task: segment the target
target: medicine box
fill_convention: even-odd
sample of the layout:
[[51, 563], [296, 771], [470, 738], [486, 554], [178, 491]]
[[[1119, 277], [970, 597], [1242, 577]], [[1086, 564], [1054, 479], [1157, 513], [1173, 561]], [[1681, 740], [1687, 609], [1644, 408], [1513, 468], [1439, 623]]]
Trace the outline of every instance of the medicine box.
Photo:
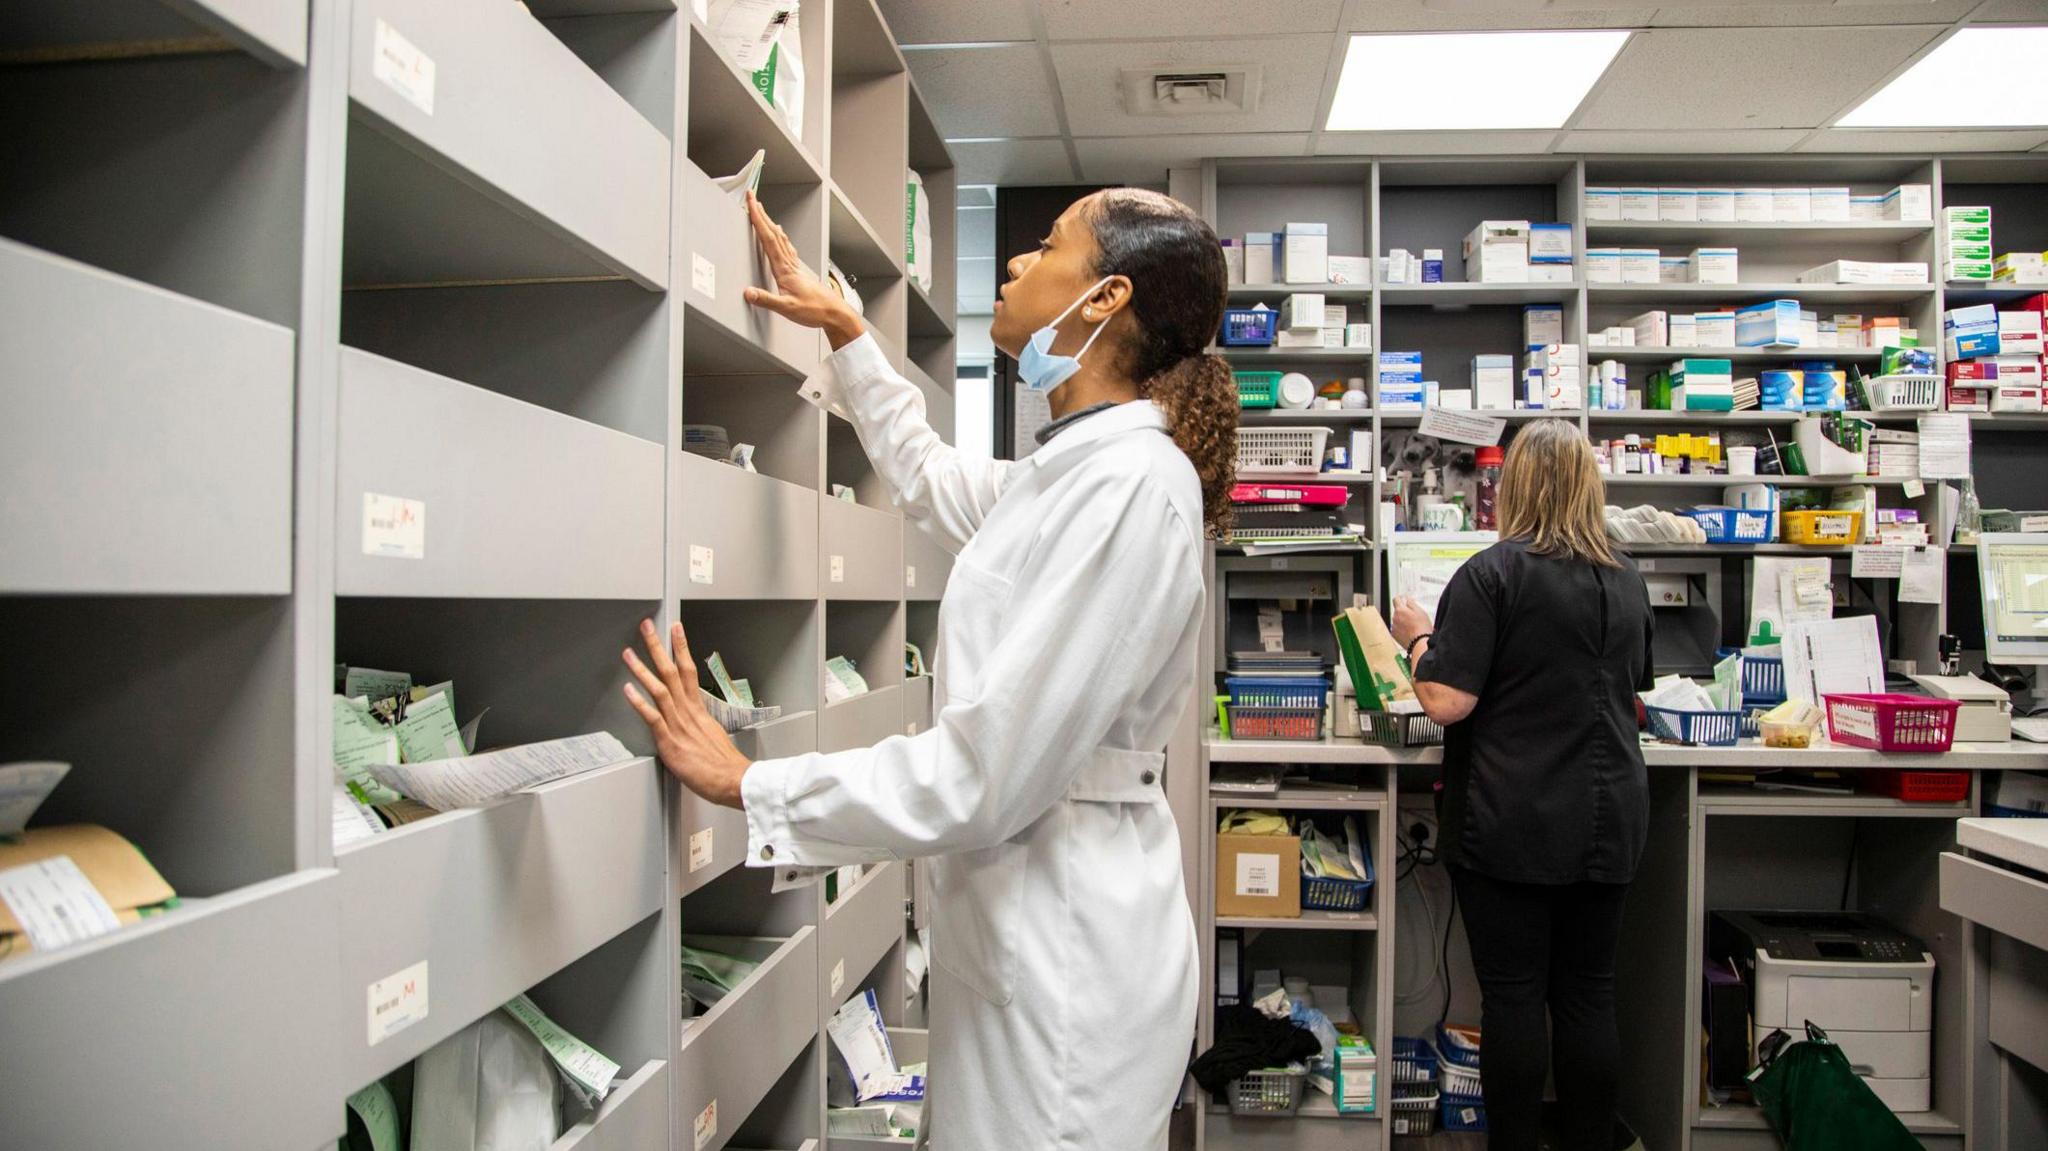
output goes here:
[[1324, 326], [1325, 297], [1320, 293], [1297, 293], [1287, 297], [1282, 319], [1282, 327], [1289, 331], [1297, 332], [1319, 330]]
[[1695, 312], [1693, 316], [1696, 346], [1705, 348], [1723, 348], [1736, 346], [1736, 315], [1733, 311]]
[[1299, 837], [1287, 835], [1244, 835], [1219, 833], [1216, 838], [1216, 914], [1225, 917], [1275, 918], [1299, 918], [1301, 914], [1300, 885], [1301, 862]]
[[1424, 405], [1426, 389], [1422, 381], [1381, 382], [1379, 390], [1379, 407], [1385, 411], [1420, 411]]
[[1696, 315], [1689, 313], [1674, 313], [1669, 316], [1668, 327], [1668, 346], [1684, 348], [1704, 346], [1699, 342]]
[[1540, 304], [1525, 306], [1523, 310], [1524, 332], [1524, 347], [1530, 349], [1563, 342], [1563, 308], [1559, 305]]
[[1816, 187], [1811, 190], [1811, 219], [1815, 222], [1848, 222], [1851, 218], [1851, 190], [1847, 187]]
[[2048, 254], [2031, 252], [2002, 254], [1995, 258], [1993, 268], [1994, 279], [2017, 283], [2048, 283]]
[[1702, 188], [1696, 190], [1697, 218], [1699, 222], [1733, 222], [1736, 218], [1736, 188]]
[[1425, 283], [1439, 283], [1443, 281], [1443, 254], [1442, 249], [1424, 248], [1421, 258], [1421, 280]]
[[1577, 344], [1560, 343], [1547, 345], [1532, 350], [1527, 357], [1527, 367], [1547, 369], [1561, 365], [1566, 365], [1576, 367], [1583, 366], [1584, 361], [1582, 351]]
[[1918, 222], [1931, 220], [1932, 211], [1931, 184], [1903, 184], [1887, 192], [1882, 201], [1882, 219], [1904, 222]]
[[1617, 187], [1587, 187], [1584, 196], [1586, 220], [1596, 222], [1611, 222], [1621, 220], [1621, 190]]
[[1625, 187], [1620, 190], [1620, 220], [1635, 222], [1656, 222], [1659, 218], [1660, 188]]
[[2037, 355], [2010, 355], [2002, 354], [1995, 358], [1996, 370], [1996, 383], [2000, 386], [2041, 386], [2048, 381], [2044, 380], [2042, 358]]
[[1800, 307], [1797, 300], [1774, 300], [1738, 309], [1735, 315], [1735, 347], [1802, 347]]
[[1659, 283], [1672, 284], [1689, 282], [1691, 261], [1688, 257], [1659, 256]]
[[1812, 210], [1811, 187], [1783, 187], [1773, 190], [1772, 221], [1779, 223], [1806, 223], [1812, 220]]
[[1988, 206], [1945, 206], [1942, 215], [1945, 231], [1952, 231], [1959, 227], [1966, 228], [1974, 226], [1988, 230], [1992, 223], [1992, 209]]
[[1346, 344], [1347, 309], [1344, 304], [1325, 304], [1322, 325], [1322, 343], [1325, 348], [1342, 348]]
[[1477, 406], [1486, 410], [1507, 410], [1513, 407], [1515, 371], [1513, 357], [1508, 355], [1482, 354], [1473, 357], [1471, 365], [1471, 383]]
[[1570, 263], [1573, 259], [1572, 236], [1572, 225], [1564, 223], [1534, 223], [1529, 226], [1528, 257], [1531, 264], [1545, 264]]
[[1880, 194], [1852, 194], [1850, 198], [1850, 221], [1855, 222], [1877, 222], [1885, 219], [1885, 197]]
[[1436, 402], [1433, 406], [1448, 410], [1473, 410], [1473, 393], [1471, 389], [1445, 388], [1439, 390]]
[[1992, 242], [1991, 227], [1987, 224], [1957, 224], [1951, 223], [1944, 227], [1944, 240], [1950, 244], [1981, 244], [1988, 245]]
[[1986, 387], [1996, 382], [1998, 375], [1998, 360], [1995, 356], [1981, 359], [1949, 361], [1946, 366], [1947, 381], [1953, 387]]
[[1951, 282], [1989, 282], [1993, 277], [1993, 264], [1989, 261], [1953, 261], [1944, 263], [1944, 279]]
[[1267, 285], [1275, 282], [1276, 270], [1277, 235], [1270, 232], [1251, 232], [1245, 236], [1244, 269], [1244, 283], [1248, 285]]
[[1585, 275], [1588, 283], [1621, 283], [1621, 260], [1622, 250], [1618, 248], [1588, 248]]
[[1947, 389], [1946, 402], [1947, 410], [1958, 412], [1990, 412], [1989, 398], [1992, 388], [1958, 387], [1952, 385]]
[[1732, 365], [1729, 360], [1706, 359], [1683, 359], [1673, 363], [1670, 370], [1672, 410], [1707, 411], [1730, 411], [1733, 407]]
[[1659, 220], [1667, 222], [1697, 222], [1699, 218], [1699, 192], [1694, 188], [1661, 188], [1659, 195]]
[[1535, 283], [1567, 284], [1572, 282], [1575, 269], [1571, 263], [1527, 264], [1526, 282]]
[[1371, 279], [1370, 257], [1360, 256], [1333, 256], [1328, 257], [1329, 283], [1357, 286], [1369, 285]]
[[1347, 323], [1345, 327], [1345, 348], [1368, 350], [1372, 347], [1372, 324], [1363, 322]]
[[1953, 264], [1965, 261], [1978, 262], [1991, 262], [1993, 258], [1992, 244], [1987, 241], [1982, 242], [1951, 240], [1941, 248], [1942, 259], [1945, 264]]
[[1416, 256], [1404, 249], [1390, 249], [1387, 255], [1381, 259], [1381, 279], [1384, 284], [1402, 284], [1418, 282], [1420, 278], [1420, 266]]
[[1668, 346], [1670, 342], [1670, 316], [1666, 311], [1654, 310], [1631, 318], [1628, 322], [1634, 334], [1634, 344], [1641, 346]]
[[1284, 233], [1284, 275], [1288, 283], [1322, 284], [1329, 282], [1328, 255], [1328, 228], [1326, 223], [1314, 222], [1289, 222]]
[[2044, 350], [2044, 317], [2040, 313], [2024, 311], [2002, 311], [1997, 314], [1997, 330], [1999, 335], [2001, 356], [2012, 354], [2039, 356]]
[[2028, 413], [2041, 412], [2043, 408], [2043, 389], [2039, 386], [2026, 387], [2010, 386], [2002, 383], [1989, 391], [1989, 410], [1993, 412]]
[[1737, 222], [1768, 223], [1773, 221], [1775, 191], [1770, 188], [1753, 188], [1737, 188], [1735, 200], [1735, 218]]
[[1226, 265], [1227, 283], [1233, 286], [1242, 285], [1244, 281], [1245, 266], [1244, 261], [1245, 247], [1241, 241], [1230, 238], [1224, 238], [1219, 241]]
[[1690, 258], [1689, 273], [1692, 282], [1715, 284], [1735, 284], [1738, 278], [1738, 250], [1734, 248], [1701, 248], [1693, 251]]
[[1317, 327], [1302, 329], [1283, 329], [1277, 333], [1274, 346], [1278, 348], [1309, 349], [1326, 347], [1322, 331]]
[[1627, 284], [1655, 284], [1659, 282], [1659, 274], [1661, 253], [1656, 248], [1622, 248], [1620, 256], [1620, 282]]

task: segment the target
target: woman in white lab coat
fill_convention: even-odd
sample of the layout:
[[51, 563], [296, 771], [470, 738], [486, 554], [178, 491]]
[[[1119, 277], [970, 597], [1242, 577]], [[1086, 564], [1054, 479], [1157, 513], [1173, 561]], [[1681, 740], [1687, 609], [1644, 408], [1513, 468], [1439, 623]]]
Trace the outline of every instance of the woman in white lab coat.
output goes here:
[[853, 310], [802, 266], [782, 229], [749, 203], [778, 291], [747, 290], [748, 301], [825, 332], [834, 353], [802, 387], [803, 398], [849, 420], [913, 526], [959, 554], [940, 611], [933, 728], [864, 749], [748, 763], [698, 703], [696, 671], [680, 626], [665, 639], [643, 624], [648, 661], [628, 650], [628, 698], [653, 731], [662, 762], [696, 793], [747, 812], [750, 865], [793, 869], [929, 857], [933, 892], [929, 1138], [936, 1151], [1152, 1151], [1166, 1147], [1170, 1112], [1188, 1060], [1197, 1004], [1197, 943], [1184, 889], [1179, 835], [1162, 790], [1163, 750], [1192, 693], [1203, 596], [1204, 534], [1227, 516], [1237, 407], [1229, 369], [1204, 351], [1219, 328], [1227, 277], [1215, 234], [1185, 207], [1156, 193], [1111, 189], [1070, 206], [1037, 251], [1010, 261], [990, 333], [1017, 361], [1023, 383], [1047, 391], [1054, 419], [1035, 454], [1020, 462], [964, 458], [929, 427], [920, 390], [892, 368]]

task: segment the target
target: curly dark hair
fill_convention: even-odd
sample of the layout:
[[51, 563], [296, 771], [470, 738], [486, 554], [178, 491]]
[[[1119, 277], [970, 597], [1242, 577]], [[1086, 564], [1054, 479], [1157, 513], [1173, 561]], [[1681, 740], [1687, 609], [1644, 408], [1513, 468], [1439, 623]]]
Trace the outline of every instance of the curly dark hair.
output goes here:
[[1139, 335], [1127, 351], [1127, 370], [1139, 383], [1140, 394], [1156, 401], [1166, 414], [1174, 440], [1195, 467], [1203, 489], [1205, 530], [1212, 536], [1226, 535], [1231, 521], [1230, 489], [1233, 484], [1239, 404], [1232, 371], [1220, 357], [1204, 352], [1219, 330], [1227, 292], [1227, 270], [1214, 229], [1183, 204], [1159, 193], [1136, 189], [1113, 189], [1100, 194], [1089, 220], [1097, 247], [1096, 276], [1125, 275], [1133, 285], [1132, 307]]

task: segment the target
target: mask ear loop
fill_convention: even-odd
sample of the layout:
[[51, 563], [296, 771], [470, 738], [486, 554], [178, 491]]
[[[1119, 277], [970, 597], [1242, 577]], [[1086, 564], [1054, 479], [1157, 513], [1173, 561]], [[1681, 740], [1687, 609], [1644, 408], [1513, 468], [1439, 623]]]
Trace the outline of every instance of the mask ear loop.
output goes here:
[[[1096, 291], [1114, 277], [1106, 276], [1100, 279], [1075, 300], [1046, 326], [1054, 329], [1056, 334], [1058, 325], [1091, 297]], [[1078, 362], [1107, 325], [1106, 317], [1091, 333], [1080, 349], [1071, 356]]]

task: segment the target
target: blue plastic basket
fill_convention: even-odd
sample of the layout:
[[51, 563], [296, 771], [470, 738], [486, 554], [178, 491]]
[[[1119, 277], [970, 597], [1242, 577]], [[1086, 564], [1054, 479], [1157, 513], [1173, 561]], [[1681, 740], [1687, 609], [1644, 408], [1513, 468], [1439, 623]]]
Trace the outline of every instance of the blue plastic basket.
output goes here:
[[1270, 309], [1246, 308], [1225, 308], [1219, 343], [1224, 346], [1271, 346], [1276, 340], [1278, 312]]
[[[1759, 657], [1742, 655], [1741, 686], [1745, 709], [1768, 709], [1786, 701], [1783, 660], [1778, 657]], [[1720, 648], [1716, 654], [1717, 661], [1738, 654], [1739, 648]]]
[[1737, 711], [1685, 711], [1655, 707], [1646, 707], [1652, 730], [1660, 740], [1703, 746], [1734, 746], [1740, 738], [1745, 713]]
[[1321, 708], [1326, 705], [1329, 686], [1328, 678], [1261, 677], [1257, 676], [1225, 676], [1225, 686], [1231, 705], [1237, 707], [1304, 708]]
[[1364, 855], [1365, 879], [1357, 880], [1302, 876], [1300, 906], [1305, 910], [1344, 912], [1363, 912], [1366, 908], [1376, 879], [1369, 844]]
[[1722, 507], [1697, 507], [1683, 512], [1705, 530], [1707, 544], [1770, 543], [1777, 539], [1777, 513], [1773, 510], [1746, 509]]
[[1398, 1084], [1432, 1084], [1437, 1080], [1439, 1060], [1436, 1050], [1427, 1039], [1397, 1036], [1393, 1043], [1393, 1081]]
[[1485, 1132], [1487, 1128], [1484, 1101], [1478, 1097], [1443, 1094], [1439, 1100], [1441, 1130], [1456, 1132]]

